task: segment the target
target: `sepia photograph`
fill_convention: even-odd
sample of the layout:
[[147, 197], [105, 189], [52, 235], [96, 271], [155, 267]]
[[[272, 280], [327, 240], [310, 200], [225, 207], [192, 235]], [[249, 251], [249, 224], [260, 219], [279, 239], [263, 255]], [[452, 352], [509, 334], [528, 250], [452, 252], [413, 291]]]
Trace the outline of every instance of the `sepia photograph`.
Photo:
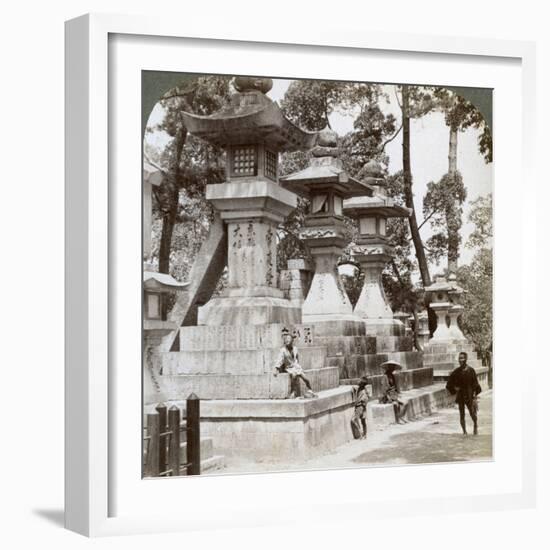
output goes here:
[[142, 159], [142, 231], [142, 477], [240, 474], [487, 461], [493, 460], [493, 224], [492, 89], [377, 82], [359, 82], [142, 71]]

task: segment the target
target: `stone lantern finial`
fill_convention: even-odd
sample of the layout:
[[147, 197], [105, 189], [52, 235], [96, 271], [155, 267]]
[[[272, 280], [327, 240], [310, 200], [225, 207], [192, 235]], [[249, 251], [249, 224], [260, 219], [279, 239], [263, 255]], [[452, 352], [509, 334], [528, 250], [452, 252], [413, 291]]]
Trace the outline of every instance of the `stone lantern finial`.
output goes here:
[[233, 81], [233, 85], [238, 92], [242, 93], [258, 91], [265, 94], [271, 90], [273, 86], [273, 80], [269, 78], [250, 77], [240, 76], [236, 76]]

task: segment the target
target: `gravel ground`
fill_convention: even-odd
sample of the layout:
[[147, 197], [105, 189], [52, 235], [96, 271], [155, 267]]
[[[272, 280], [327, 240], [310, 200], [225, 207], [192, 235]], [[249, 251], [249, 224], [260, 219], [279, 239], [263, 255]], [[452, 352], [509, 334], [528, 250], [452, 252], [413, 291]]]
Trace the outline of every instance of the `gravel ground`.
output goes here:
[[388, 465], [434, 463], [464, 461], [483, 461], [492, 459], [492, 391], [486, 391], [480, 395], [479, 408], [479, 436], [472, 435], [472, 424], [467, 413], [467, 428], [470, 435], [462, 436], [457, 406], [439, 410], [433, 414], [403, 425], [392, 425], [382, 430], [370, 431], [367, 440], [352, 441], [339, 447], [332, 453], [298, 464], [293, 464], [282, 468], [280, 464], [254, 463], [231, 461], [218, 474], [270, 471], [365, 467], [371, 465]]

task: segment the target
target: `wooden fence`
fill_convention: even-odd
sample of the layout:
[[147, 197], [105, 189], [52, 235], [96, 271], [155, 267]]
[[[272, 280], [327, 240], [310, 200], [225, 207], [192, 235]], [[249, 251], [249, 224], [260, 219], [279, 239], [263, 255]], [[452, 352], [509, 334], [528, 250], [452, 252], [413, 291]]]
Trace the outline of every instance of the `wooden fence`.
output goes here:
[[[174, 476], [185, 475], [200, 475], [201, 466], [200, 449], [200, 400], [195, 394], [191, 394], [186, 401], [186, 415], [183, 421], [180, 409], [175, 405], [168, 409], [166, 405], [162, 403], [156, 406], [155, 412], [147, 414], [143, 448], [144, 454], [144, 477]], [[181, 442], [186, 442], [186, 451], [187, 462], [181, 463]]]

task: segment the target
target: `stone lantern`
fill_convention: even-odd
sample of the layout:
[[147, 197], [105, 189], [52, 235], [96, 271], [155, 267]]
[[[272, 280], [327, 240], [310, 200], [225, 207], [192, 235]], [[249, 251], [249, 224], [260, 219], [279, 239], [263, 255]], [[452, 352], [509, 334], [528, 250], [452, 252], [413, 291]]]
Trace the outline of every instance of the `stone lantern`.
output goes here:
[[282, 178], [281, 183], [284, 187], [310, 200], [310, 210], [305, 220], [305, 226], [300, 235], [315, 261], [315, 271], [309, 291], [302, 307], [302, 322], [310, 322], [344, 320], [357, 321], [358, 319], [353, 313], [353, 309], [338, 274], [337, 261], [347, 243], [344, 233], [343, 206], [344, 200], [352, 197], [373, 194], [373, 188], [351, 177], [345, 172], [342, 162], [338, 157], [337, 134], [328, 128], [319, 133], [317, 143], [312, 152], [312, 158], [308, 167], [301, 171]]
[[190, 283], [180, 283], [168, 274], [149, 271], [143, 271], [143, 340], [144, 372], [144, 398], [146, 403], [164, 400], [159, 376], [160, 372], [160, 366], [158, 358], [160, 344], [162, 339], [177, 328], [176, 324], [167, 320], [166, 313], [166, 302], [168, 297], [175, 292], [185, 291]]
[[206, 198], [221, 215], [227, 230], [227, 250], [228, 284], [221, 296], [212, 299], [198, 310], [198, 324], [203, 325], [236, 325], [276, 323], [300, 323], [300, 308], [283, 297], [283, 293], [278, 287], [278, 277], [276, 261], [277, 227], [296, 206], [298, 197], [278, 184], [278, 157], [280, 152], [287, 151], [308, 150], [314, 145], [317, 134], [303, 131], [286, 119], [278, 105], [265, 95], [273, 86], [270, 78], [236, 77], [234, 81], [235, 93], [227, 107], [209, 116], [203, 116], [182, 112], [184, 123], [190, 133], [224, 149], [226, 154], [226, 183], [206, 185]]
[[462, 313], [465, 307], [460, 304], [461, 295], [467, 292], [456, 284], [456, 276], [452, 273], [448, 279], [450, 284], [453, 285], [453, 289], [448, 292], [449, 296], [449, 300], [452, 305], [451, 306], [448, 313], [450, 319], [449, 330], [454, 340], [466, 340], [466, 339], [458, 324], [458, 318]]
[[188, 287], [189, 283], [185, 283], [179, 282], [167, 274], [149, 271], [144, 271], [143, 276], [143, 305], [144, 327], [145, 338], [150, 345], [158, 344], [161, 338], [178, 327], [167, 320], [166, 312], [167, 308], [167, 300], [170, 294], [184, 290]]
[[364, 181], [375, 189], [375, 194], [371, 196], [362, 196], [345, 200], [343, 213], [358, 220], [359, 224], [359, 234], [354, 251], [354, 257], [358, 260], [365, 275], [364, 284], [359, 298], [353, 313], [364, 319], [371, 334], [378, 334], [393, 335], [393, 327], [399, 327], [396, 332], [402, 332], [402, 323], [394, 317], [383, 288], [382, 281], [382, 271], [392, 257], [392, 248], [387, 241], [386, 231], [388, 218], [395, 217], [408, 217], [410, 213], [409, 209], [395, 204], [393, 200], [386, 196], [385, 185], [382, 168], [374, 161], [369, 161], [363, 169], [362, 173]]
[[[456, 283], [456, 276], [452, 273], [447, 280], [445, 277], [436, 277], [435, 283], [424, 289], [428, 295], [430, 302], [429, 307], [436, 313], [438, 321], [437, 326], [432, 338], [432, 342], [455, 340], [467, 340], [458, 326], [458, 317], [462, 314], [464, 307], [459, 303], [460, 297], [465, 291]], [[450, 325], [448, 326], [446, 320], [448, 315], [450, 319]]]

